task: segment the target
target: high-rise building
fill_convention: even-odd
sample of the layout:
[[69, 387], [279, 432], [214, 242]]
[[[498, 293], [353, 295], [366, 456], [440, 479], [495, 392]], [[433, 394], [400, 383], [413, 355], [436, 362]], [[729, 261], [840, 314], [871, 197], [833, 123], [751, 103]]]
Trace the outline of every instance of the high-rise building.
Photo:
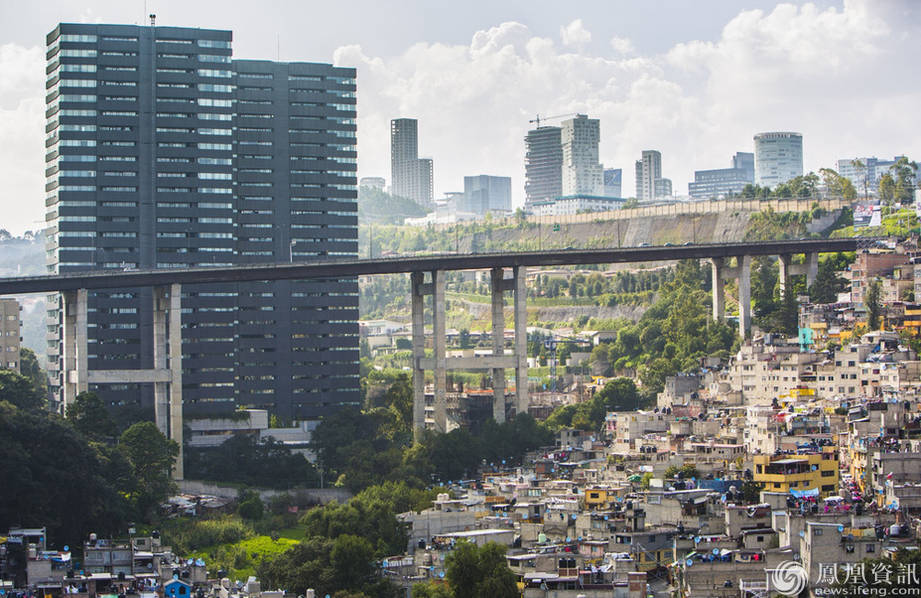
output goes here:
[[603, 167], [599, 160], [600, 123], [598, 119], [589, 119], [585, 114], [579, 114], [574, 118], [564, 121], [561, 126], [562, 164], [562, 196], [587, 195], [601, 196], [604, 192]]
[[689, 197], [697, 199], [720, 198], [739, 193], [746, 185], [754, 183], [754, 153], [738, 152], [733, 156], [730, 168], [694, 171], [695, 181], [688, 183]]
[[755, 184], [764, 187], [773, 187], [803, 174], [803, 163], [802, 134], [793, 132], [767, 132], [754, 135]]
[[480, 175], [478, 176], [464, 176], [464, 193], [458, 197], [457, 211], [470, 213], [483, 216], [488, 213], [507, 214], [511, 212], [511, 177]]
[[420, 205], [426, 207], [432, 206], [434, 198], [433, 187], [433, 165], [431, 159], [418, 159], [418, 123], [417, 119], [400, 118], [391, 120], [391, 194], [410, 199]]
[[838, 174], [849, 179], [854, 186], [858, 196], [869, 195], [874, 195], [878, 193], [879, 181], [883, 174], [886, 174], [889, 170], [902, 156], [897, 156], [890, 160], [881, 160], [875, 157], [868, 157], [856, 159], [841, 159], [837, 161], [837, 168]]
[[21, 321], [21, 307], [17, 299], [7, 298], [0, 298], [0, 369], [6, 369], [20, 372]]
[[622, 197], [622, 169], [618, 168], [616, 169], [610, 168], [612, 169], [604, 169], [604, 174], [603, 195], [606, 197], [611, 197], [618, 198]]
[[670, 197], [672, 193], [672, 181], [662, 177], [661, 154], [658, 150], [643, 150], [641, 160], [635, 162], [636, 199], [640, 201], [651, 201], [658, 198]]
[[561, 127], [543, 126], [529, 131], [525, 139], [526, 152], [525, 157], [525, 181], [526, 207], [538, 201], [553, 200], [560, 196], [562, 192], [562, 175], [563, 153], [561, 141]]
[[[232, 60], [231, 31], [130, 25], [61, 24], [47, 36], [47, 167], [48, 272], [55, 273], [132, 268], [183, 268], [357, 255], [355, 70], [322, 64]], [[351, 279], [183, 286], [182, 304], [183, 394], [185, 412], [201, 414], [227, 413], [240, 406], [265, 407], [285, 420], [315, 419], [341, 404], [358, 402], [357, 280]], [[152, 289], [93, 291], [89, 297], [89, 369], [144, 369], [152, 367]], [[59, 296], [50, 296], [48, 351], [52, 385], [57, 391], [62, 381]], [[109, 403], [151, 408], [153, 391], [140, 384], [92, 387]]]

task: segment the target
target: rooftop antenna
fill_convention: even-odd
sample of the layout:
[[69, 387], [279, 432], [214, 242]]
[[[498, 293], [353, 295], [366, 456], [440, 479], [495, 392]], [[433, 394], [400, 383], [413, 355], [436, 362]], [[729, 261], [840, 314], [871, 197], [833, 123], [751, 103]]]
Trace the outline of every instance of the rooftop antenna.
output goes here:
[[151, 27], [155, 26], [156, 16], [156, 14], [152, 13], [150, 15], [149, 13], [150, 25]]

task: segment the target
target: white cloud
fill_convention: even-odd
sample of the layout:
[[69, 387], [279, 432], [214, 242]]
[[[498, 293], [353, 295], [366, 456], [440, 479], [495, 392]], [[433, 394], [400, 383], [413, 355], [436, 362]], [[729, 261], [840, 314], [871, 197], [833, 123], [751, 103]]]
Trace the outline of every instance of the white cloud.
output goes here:
[[0, 189], [0, 227], [15, 233], [42, 228], [44, 219], [44, 51], [38, 47], [26, 48], [13, 44], [0, 45], [0, 180], [4, 181]]
[[[486, 173], [512, 176], [516, 203], [523, 201], [523, 140], [533, 116], [584, 112], [601, 119], [601, 156], [605, 166], [625, 169], [624, 195], [632, 195], [633, 163], [644, 148], [662, 150], [664, 175], [673, 179], [676, 192], [684, 194], [695, 169], [726, 167], [734, 151], [752, 151], [752, 136], [762, 130], [794, 130], [803, 131], [807, 170], [833, 165], [836, 158], [860, 154], [921, 154], [915, 135], [921, 118], [910, 106], [921, 98], [921, 86], [912, 63], [917, 55], [917, 36], [904, 33], [917, 28], [917, 10], [902, 2], [884, 5], [866, 0], [822, 11], [809, 3], [800, 7], [782, 4], [770, 11], [743, 11], [725, 25], [718, 39], [679, 43], [661, 55], [637, 55], [628, 39], [611, 39], [615, 57], [597, 55], [584, 48], [590, 36], [578, 19], [561, 29], [564, 48], [534, 34], [522, 23], [506, 23], [474, 34], [469, 45], [416, 44], [399, 56], [384, 58], [368, 56], [358, 47], [341, 48], [336, 61], [358, 67], [360, 174], [389, 176], [388, 121], [399, 116], [420, 119], [420, 152], [434, 158], [437, 193], [461, 189], [464, 175]], [[903, 106], [897, 114], [885, 106]]]
[[[727, 166], [732, 152], [751, 151], [753, 133], [769, 129], [803, 131], [806, 169], [832, 166], [837, 158], [869, 154], [884, 157], [902, 153], [920, 158], [921, 88], [916, 64], [921, 36], [921, 4], [909, 1], [846, 0], [843, 8], [779, 5], [771, 11], [743, 11], [726, 23], [717, 39], [682, 42], [657, 55], [642, 54], [625, 38], [612, 38], [609, 49], [589, 50], [591, 35], [578, 19], [561, 28], [561, 41], [537, 35], [521, 22], [506, 22], [472, 33], [469, 43], [415, 43], [395, 55], [377, 55], [355, 44], [338, 48], [334, 63], [358, 67], [359, 165], [361, 176], [390, 176], [389, 120], [400, 116], [420, 119], [420, 153], [433, 157], [437, 193], [462, 189], [464, 175], [489, 174], [512, 176], [515, 203], [523, 201], [523, 138], [533, 117], [582, 112], [601, 119], [601, 158], [606, 166], [624, 168], [624, 194], [632, 195], [633, 163], [644, 148], [662, 150], [664, 172], [682, 194], [694, 170]], [[0, 206], [6, 212], [0, 226], [17, 231], [33, 228], [44, 212], [44, 61], [43, 48], [8, 45], [0, 47]]]
[[585, 28], [581, 19], [575, 19], [567, 25], [560, 27], [560, 34], [563, 45], [571, 47], [579, 47], [583, 46], [591, 41], [591, 33]]
[[632, 41], [628, 38], [616, 36], [610, 39], [610, 46], [619, 54], [626, 55], [630, 55], [635, 53], [635, 49]]

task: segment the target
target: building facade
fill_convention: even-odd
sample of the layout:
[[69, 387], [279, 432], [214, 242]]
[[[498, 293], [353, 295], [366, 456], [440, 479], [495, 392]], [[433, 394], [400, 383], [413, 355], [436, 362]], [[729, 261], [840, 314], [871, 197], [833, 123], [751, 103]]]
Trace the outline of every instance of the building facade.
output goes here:
[[409, 118], [400, 118], [391, 120], [391, 194], [407, 198], [424, 207], [430, 207], [434, 202], [433, 183], [433, 163], [431, 159], [420, 159], [418, 155], [418, 120]]
[[[133, 268], [185, 268], [357, 255], [355, 70], [322, 64], [232, 60], [231, 31], [130, 25], [61, 24], [47, 36], [47, 205], [48, 272], [54, 273]], [[182, 289], [183, 407], [189, 413], [220, 414], [241, 407], [264, 407], [286, 419], [316, 419], [340, 404], [358, 401], [357, 280], [188, 285]], [[152, 367], [152, 290], [122, 289], [89, 293], [89, 369], [144, 369]], [[48, 350], [53, 390], [62, 385], [60, 297], [50, 296]], [[142, 384], [93, 387], [109, 404], [151, 408], [153, 390]]]
[[511, 177], [505, 177], [484, 175], [464, 176], [464, 193], [458, 197], [456, 207], [457, 211], [470, 213], [483, 216], [488, 213], [493, 213], [499, 215], [507, 215], [512, 211], [511, 196]]
[[529, 131], [525, 139], [526, 152], [525, 157], [525, 189], [527, 206], [539, 201], [552, 200], [560, 196], [562, 192], [562, 175], [563, 153], [561, 142], [561, 127], [544, 126]]
[[802, 134], [794, 132], [765, 132], [754, 135], [755, 185], [773, 187], [803, 174], [803, 161]]
[[362, 177], [359, 181], [359, 187], [366, 187], [376, 189], [382, 191], [386, 188], [386, 180], [382, 177]]
[[604, 173], [603, 194], [608, 197], [613, 197], [618, 198], [622, 197], [622, 169], [618, 168], [617, 169], [611, 168], [609, 169], [604, 169]]
[[891, 160], [881, 160], [875, 157], [867, 157], [856, 159], [838, 159], [837, 164], [837, 170], [840, 175], [850, 180], [854, 186], [858, 196], [876, 195], [878, 193], [879, 181], [883, 174], [887, 173], [891, 167], [903, 156], [897, 156]]
[[746, 185], [754, 183], [754, 153], [738, 152], [732, 157], [732, 164], [731, 168], [694, 171], [695, 180], [688, 184], [689, 196], [694, 199], [721, 198], [740, 193]]
[[20, 372], [21, 322], [21, 308], [17, 299], [7, 298], [0, 298], [0, 368]]
[[672, 180], [662, 177], [661, 153], [656, 150], [643, 150], [641, 159], [635, 162], [636, 198], [640, 201], [650, 201], [660, 198], [672, 196]]
[[589, 119], [585, 114], [579, 114], [575, 118], [564, 121], [561, 127], [561, 142], [563, 155], [562, 176], [562, 195], [603, 195], [604, 191], [603, 166], [599, 162], [600, 122], [598, 119]]

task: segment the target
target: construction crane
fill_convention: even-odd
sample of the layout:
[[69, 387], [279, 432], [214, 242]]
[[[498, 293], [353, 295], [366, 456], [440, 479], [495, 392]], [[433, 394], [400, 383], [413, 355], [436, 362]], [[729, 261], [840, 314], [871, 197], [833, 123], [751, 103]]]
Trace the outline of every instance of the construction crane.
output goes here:
[[542, 118], [538, 113], [535, 119], [529, 120], [529, 123], [533, 123], [536, 124], [536, 128], [540, 128], [541, 121], [546, 121], [559, 119], [577, 115], [579, 113], [567, 113], [569, 114], [564, 114], [547, 117]]

